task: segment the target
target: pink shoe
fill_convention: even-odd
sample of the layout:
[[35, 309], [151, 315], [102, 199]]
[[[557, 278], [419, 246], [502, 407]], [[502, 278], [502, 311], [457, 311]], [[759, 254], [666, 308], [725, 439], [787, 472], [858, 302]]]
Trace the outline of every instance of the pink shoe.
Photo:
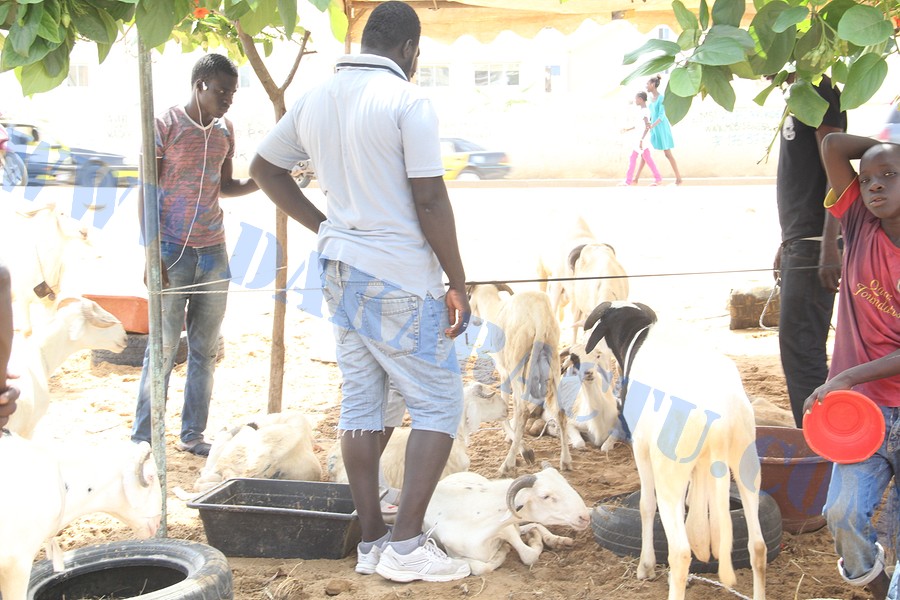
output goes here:
[[617, 185], [621, 187], [622, 186], [629, 186], [633, 185], [633, 184], [626, 181], [621, 181], [623, 182], [619, 182]]
[[661, 185], [662, 181], [660, 180], [658, 180], [650, 184], [650, 186], [657, 186]]

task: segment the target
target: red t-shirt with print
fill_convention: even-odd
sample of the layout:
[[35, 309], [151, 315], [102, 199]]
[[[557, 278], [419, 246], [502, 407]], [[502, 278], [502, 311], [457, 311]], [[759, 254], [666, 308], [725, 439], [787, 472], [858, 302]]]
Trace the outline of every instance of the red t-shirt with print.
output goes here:
[[[867, 209], [861, 199], [858, 180], [854, 180], [837, 201], [830, 205], [826, 200], [826, 208], [841, 221], [844, 244], [843, 262], [834, 350], [829, 373], [830, 378], [849, 368], [880, 358], [900, 349], [900, 249], [894, 245], [881, 227], [880, 220]], [[900, 406], [900, 375], [856, 385], [854, 389], [870, 398], [879, 405], [891, 407]]]

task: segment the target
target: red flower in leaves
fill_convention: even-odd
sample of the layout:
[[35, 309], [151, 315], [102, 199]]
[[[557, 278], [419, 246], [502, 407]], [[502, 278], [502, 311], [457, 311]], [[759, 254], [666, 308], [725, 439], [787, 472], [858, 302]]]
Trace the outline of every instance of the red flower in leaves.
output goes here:
[[198, 7], [193, 10], [193, 16], [197, 19], [202, 19], [209, 15], [212, 12], [206, 8]]

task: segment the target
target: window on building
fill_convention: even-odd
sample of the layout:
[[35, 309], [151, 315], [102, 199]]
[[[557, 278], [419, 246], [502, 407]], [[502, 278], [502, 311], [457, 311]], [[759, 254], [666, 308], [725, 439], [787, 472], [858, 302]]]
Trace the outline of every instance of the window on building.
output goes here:
[[251, 66], [249, 64], [245, 64], [238, 68], [239, 77], [239, 81], [238, 85], [239, 89], [244, 88], [248, 88], [251, 86], [251, 82], [254, 78], [254, 73]]
[[658, 27], [657, 38], [663, 40], [671, 40], [673, 37], [673, 31], [666, 25]]
[[450, 67], [445, 65], [428, 65], [426, 66], [420, 66], [416, 75], [416, 81], [420, 87], [448, 87], [450, 84]]
[[70, 65], [67, 81], [69, 86], [78, 87], [87, 87], [89, 84], [89, 70], [87, 65]]
[[475, 86], [519, 86], [519, 63], [494, 63], [490, 64], [475, 65]]

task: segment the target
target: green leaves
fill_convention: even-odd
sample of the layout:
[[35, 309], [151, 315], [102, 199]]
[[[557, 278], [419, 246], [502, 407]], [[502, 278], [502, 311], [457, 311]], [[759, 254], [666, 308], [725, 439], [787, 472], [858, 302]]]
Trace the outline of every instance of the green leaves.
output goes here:
[[867, 101], [879, 90], [887, 75], [888, 69], [887, 63], [882, 56], [870, 53], [862, 56], [851, 65], [845, 86], [841, 98], [841, 110], [848, 110], [859, 107]]
[[720, 66], [716, 67], [704, 67], [702, 70], [702, 85], [717, 104], [730, 112], [733, 111], [736, 99], [735, 92], [731, 86], [732, 72], [728, 67]]
[[335, 38], [340, 41], [345, 41], [349, 27], [349, 23], [346, 14], [344, 13], [343, 6], [334, 0], [332, 0], [328, 6], [331, 30]]
[[697, 63], [707, 65], [728, 65], [742, 61], [745, 55], [745, 49], [737, 41], [726, 38], [710, 38], [708, 37], [695, 51], [690, 60]]
[[639, 48], [624, 55], [623, 60], [624, 65], [632, 64], [640, 57], [652, 51], [659, 51], [668, 56], [674, 56], [681, 51], [681, 47], [676, 43], [655, 38], [652, 38]]
[[694, 96], [684, 97], [680, 96], [671, 92], [667, 88], [667, 92], [664, 97], [664, 107], [666, 115], [671, 124], [676, 124], [682, 120], [688, 113]]
[[897, 0], [753, 0], [756, 13], [748, 27], [741, 28], [745, 5], [744, 0], [714, 0], [711, 12], [707, 0], [700, 0], [697, 15], [686, 8], [683, 0], [673, 0], [672, 9], [682, 30], [677, 40], [678, 49], [660, 40], [652, 40], [625, 56], [624, 64], [640, 64], [642, 59], [650, 58], [622, 82], [627, 83], [637, 77], [672, 67], [666, 98], [666, 111], [673, 122], [682, 117], [696, 94], [708, 95], [728, 111], [734, 109], [736, 97], [732, 82], [733, 78], [752, 79], [774, 75], [774, 81], [753, 100], [762, 106], [773, 90], [785, 88], [788, 73], [796, 73], [796, 81], [785, 94], [787, 110], [804, 122], [817, 127], [828, 105], [818, 94], [812, 84], [830, 71], [833, 80], [843, 84], [842, 110], [857, 108], [870, 100], [886, 81], [890, 56], [900, 53], [893, 22], [898, 15]]
[[143, 42], [146, 47], [155, 47], [160, 46], [168, 40], [174, 28], [181, 19], [175, 13], [175, 8], [172, 2], [155, 0], [140, 0], [135, 13], [135, 19]]
[[662, 56], [650, 60], [639, 67], [625, 78], [620, 85], [625, 85], [634, 80], [640, 77], [657, 74], [670, 68], [674, 63], [674, 57], [670, 56]]
[[822, 98], [809, 81], [799, 81], [791, 85], [787, 99], [787, 105], [790, 112], [803, 122], [813, 127], [817, 127], [821, 122], [828, 107], [828, 102]]
[[809, 9], [803, 5], [790, 8], [781, 12], [772, 26], [772, 30], [776, 33], [782, 33], [789, 29], [791, 26], [795, 26], [809, 18]]
[[877, 44], [890, 38], [893, 34], [893, 28], [890, 22], [886, 19], [883, 11], [873, 6], [857, 5], [848, 9], [841, 18], [837, 30], [839, 37], [859, 46], [868, 46]]
[[692, 63], [684, 67], [678, 67], [671, 72], [670, 77], [670, 81], [667, 90], [683, 97], [691, 97], [697, 94], [700, 89], [702, 74], [701, 65]]
[[285, 33], [288, 37], [292, 36], [295, 30], [297, 22], [297, 0], [278, 0], [278, 11], [285, 29]]
[[685, 6], [681, 0], [674, 0], [672, 3], [672, 7], [676, 18], [683, 31], [699, 29], [699, 23], [697, 17], [689, 10]]
[[738, 28], [745, 11], [745, 4], [744, 0], [715, 0], [712, 11], [712, 19], [714, 24], [719, 25], [730, 25]]
[[790, 25], [780, 32], [775, 32], [775, 24], [779, 22], [780, 16], [790, 8], [788, 4], [781, 0], [773, 0], [761, 8], [751, 22], [749, 33], [756, 41], [756, 55], [750, 61], [753, 72], [756, 76], [766, 75], [780, 71], [791, 57], [797, 33], [797, 26]]
[[[100, 10], [85, 2], [71, 3], [72, 10], [70, 14], [72, 24], [80, 35], [94, 41], [109, 44], [113, 43], [116, 39], [118, 31], [114, 19], [105, 11]], [[156, 5], [165, 3], [152, 3]]]

